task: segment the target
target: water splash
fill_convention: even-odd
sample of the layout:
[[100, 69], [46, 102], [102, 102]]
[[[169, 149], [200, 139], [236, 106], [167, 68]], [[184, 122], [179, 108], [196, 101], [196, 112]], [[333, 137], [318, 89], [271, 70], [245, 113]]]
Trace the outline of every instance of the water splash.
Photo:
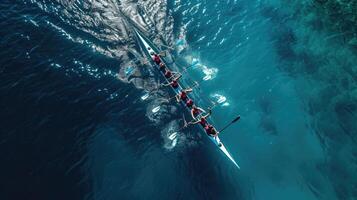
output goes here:
[[141, 100], [143, 100], [143, 101], [147, 99], [148, 99], [148, 98], [150, 94], [148, 91], [145, 91], [143, 95], [141, 96]]
[[229, 101], [228, 103], [227, 101], [227, 97], [224, 96], [224, 95], [216, 93], [212, 94], [210, 96], [216, 104], [223, 106], [225, 106], [225, 107], [230, 105]]
[[172, 150], [173, 149], [177, 146], [179, 138], [179, 132], [176, 131], [178, 128], [177, 122], [173, 121], [167, 125], [167, 128], [163, 129], [162, 132], [162, 136], [164, 140], [164, 148], [168, 150]]
[[159, 106], [157, 106], [152, 109], [152, 113], [157, 113], [160, 109], [162, 107]]
[[205, 65], [200, 65], [203, 73], [204, 73], [205, 77], [204, 75], [203, 80], [208, 81], [206, 80], [211, 80], [215, 78], [218, 72], [218, 69], [216, 68], [210, 68]]
[[202, 79], [205, 81], [211, 80], [215, 78], [217, 76], [218, 70], [218, 69], [213, 67], [209, 67], [201, 63], [199, 59], [195, 57], [191, 56], [185, 56], [186, 62], [187, 62], [191, 64], [190, 67], [194, 69], [198, 70], [202, 72], [204, 76]]

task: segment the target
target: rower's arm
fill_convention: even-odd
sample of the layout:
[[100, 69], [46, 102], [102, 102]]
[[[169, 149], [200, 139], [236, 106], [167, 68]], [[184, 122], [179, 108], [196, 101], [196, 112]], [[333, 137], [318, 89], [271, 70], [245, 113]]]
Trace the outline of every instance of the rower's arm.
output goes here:
[[183, 90], [187, 93], [192, 92], [192, 88], [188, 88], [188, 89]]
[[198, 109], [202, 112], [207, 112], [205, 110], [199, 107], [196, 108]]
[[209, 109], [207, 114], [202, 117], [205, 118], [205, 119], [209, 117], [211, 115], [212, 111]]
[[166, 87], [166, 86], [170, 86], [172, 82], [170, 82], [166, 84], [163, 83], [162, 85]]
[[199, 123], [201, 121], [199, 120], [195, 121], [193, 121], [192, 123], [192, 121], [187, 124], [191, 124], [194, 125]]
[[196, 119], [194, 116], [193, 110], [191, 110], [191, 115], [193, 119]]
[[176, 96], [176, 100], [179, 104], [180, 101], [180, 97], [179, 94], [177, 95]]

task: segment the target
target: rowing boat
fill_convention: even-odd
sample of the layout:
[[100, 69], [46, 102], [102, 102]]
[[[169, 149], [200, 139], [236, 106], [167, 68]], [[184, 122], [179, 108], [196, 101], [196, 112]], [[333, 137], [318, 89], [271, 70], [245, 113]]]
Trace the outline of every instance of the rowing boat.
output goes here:
[[[159, 54], [158, 50], [146, 37], [141, 34], [138, 30], [134, 29], [135, 32], [143, 48], [145, 53], [149, 58], [152, 61], [151, 55], [154, 53], [155, 54]], [[209, 137], [209, 138], [216, 147], [218, 147], [223, 154], [239, 169], [241, 168], [239, 166], [232, 156], [227, 150], [223, 144], [218, 136], [214, 137], [207, 135], [204, 129], [200, 125], [201, 130], [203, 130], [205, 136]], [[175, 89], [171, 87], [176, 95], [184, 88], [179, 84], [179, 89]], [[167, 67], [168, 67], [167, 62], [161, 57], [162, 62], [164, 62], [166, 66]], [[184, 105], [183, 106], [190, 111], [188, 107], [181, 101]], [[166, 81], [170, 82], [165, 78], [167, 77], [163, 76], [166, 80]], [[154, 63], [154, 65], [158, 67], [159, 66]], [[161, 71], [159, 72], [163, 74]]]

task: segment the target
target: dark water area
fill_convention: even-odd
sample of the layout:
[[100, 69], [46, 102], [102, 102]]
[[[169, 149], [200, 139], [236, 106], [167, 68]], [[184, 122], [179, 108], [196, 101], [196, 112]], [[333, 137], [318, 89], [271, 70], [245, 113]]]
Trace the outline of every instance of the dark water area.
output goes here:
[[[355, 9], [353, 1], [348, 6], [330, 1], [284, 1], [276, 0], [254, 1], [200, 1], [196, 0], [156, 1], [105, 0], [101, 1], [38, 1], [2, 0], [0, 4], [0, 128], [0, 199], [206, 199], [354, 199], [357, 195], [356, 141], [357, 84], [355, 27], [351, 21]], [[174, 138], [172, 132], [183, 125], [182, 106], [166, 100], [173, 95], [168, 88], [155, 89], [162, 80], [157, 70], [144, 60], [144, 56], [133, 30], [137, 27], [151, 40], [170, 54], [166, 59], [177, 61], [173, 69], [183, 72], [183, 66], [191, 66], [181, 80], [187, 88], [195, 79], [200, 83], [193, 93], [196, 103], [206, 109], [211, 102], [215, 102], [211, 119], [217, 127], [222, 127], [239, 113], [242, 119], [221, 135], [221, 140], [241, 167], [240, 171], [223, 155], [197, 127], [191, 127], [179, 132]], [[130, 66], [135, 70], [129, 77], [124, 73]], [[141, 100], [142, 95], [152, 90], [147, 100]], [[162, 44], [173, 46], [174, 50], [166, 49]]]
[[[131, 87], [124, 87], [111, 78], [105, 77], [98, 79], [74, 71], [73, 58], [80, 58], [81, 62], [88, 63], [94, 66], [100, 65], [105, 66], [108, 70], [116, 66], [118, 61], [96, 54], [89, 48], [64, 40], [61, 34], [48, 28], [39, 29], [32, 24], [25, 21], [24, 15], [39, 18], [48, 18], [34, 6], [27, 6], [20, 2], [1, 1], [1, 62], [1, 96], [0, 103], [2, 111], [0, 115], [1, 125], [1, 199], [82, 199], [88, 196], [91, 187], [90, 176], [84, 174], [81, 166], [87, 158], [86, 147], [88, 141], [98, 125], [108, 120], [108, 114], [122, 112], [122, 108], [133, 100], [129, 98], [124, 98], [119, 101], [110, 98], [110, 94], [116, 93], [134, 95]], [[127, 124], [131, 124], [131, 120], [121, 120]], [[124, 112], [129, 116], [131, 112]], [[119, 131], [122, 127], [116, 127]]]
[[[145, 115], [146, 109], [140, 99], [141, 92], [134, 87], [120, 82], [112, 71], [117, 71], [121, 61], [98, 53], [89, 46], [72, 42], [61, 33], [47, 25], [50, 21], [66, 29], [67, 33], [73, 33], [97, 45], [116, 45], [101, 42], [94, 37], [63, 24], [54, 17], [44, 13], [34, 5], [23, 2], [15, 3], [7, 1], [1, 3], [1, 50], [1, 112], [0, 117], [2, 122], [1, 133], [1, 170], [1, 199], [110, 199], [114, 198], [133, 199], [168, 199], [174, 196], [187, 199], [212, 198], [214, 189], [227, 197], [239, 195], [232, 186], [229, 176], [224, 177], [227, 181], [218, 180], [216, 176], [206, 176], [214, 172], [214, 168], [201, 169], [216, 163], [202, 155], [216, 152], [197, 147], [176, 153], [165, 152], [162, 148], [158, 149], [161, 144], [160, 131], [149, 122]], [[171, 178], [180, 170], [193, 182], [201, 181], [194, 188], [186, 184], [187, 180], [182, 177]], [[182, 157], [179, 167], [173, 164], [173, 156]], [[150, 151], [151, 158], [141, 158]], [[188, 156], [196, 158], [194, 162], [185, 158]], [[146, 183], [145, 178], [156, 182]], [[106, 187], [117, 184], [118, 188]], [[200, 180], [200, 176], [206, 177], [205, 181]], [[120, 162], [113, 162], [119, 156]], [[161, 192], [157, 188], [162, 184]], [[92, 177], [103, 177], [98, 180]], [[188, 165], [190, 170], [184, 171]], [[205, 192], [209, 187], [211, 192]]]

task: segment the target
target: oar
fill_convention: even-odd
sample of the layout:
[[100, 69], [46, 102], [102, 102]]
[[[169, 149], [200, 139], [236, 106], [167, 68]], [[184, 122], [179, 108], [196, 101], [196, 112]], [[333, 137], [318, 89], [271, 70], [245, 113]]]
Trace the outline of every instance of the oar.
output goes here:
[[169, 49], [174, 50], [174, 48], [166, 45], [161, 44], [161, 46], [163, 46]]
[[168, 102], [172, 100], [172, 99], [176, 99], [176, 94], [175, 96], [171, 96], [170, 98], [170, 95], [167, 99]]
[[227, 128], [236, 122], [240, 119], [240, 115], [238, 115], [238, 116], [223, 128], [218, 132], [221, 133]]
[[200, 83], [201, 82], [193, 81], [195, 82], [191, 85], [193, 86], [191, 86], [188, 88], [194, 89], [195, 87], [199, 87]]
[[150, 61], [148, 59], [145, 58], [140, 60], [141, 61], [141, 65], [145, 65], [149, 63]]
[[161, 57], [166, 57], [166, 52], [165, 51], [161, 51], [161, 53], [160, 51], [158, 55], [163, 56]]
[[188, 72], [188, 68], [191, 66], [186, 67], [180, 64], [176, 63], [174, 64], [177, 65], [177, 66], [182, 68], [182, 72], [183, 74]]
[[182, 126], [179, 130], [178, 128], [177, 132], [188, 127], [190, 124], [191, 123], [195, 121], [195, 119], [193, 119], [187, 123], [186, 119], [185, 118], [183, 113], [184, 125], [185, 126]]
[[209, 110], [213, 110], [213, 108], [214, 108], [218, 105], [220, 105], [218, 103], [211, 101], [212, 105], [208, 107]]
[[[175, 138], [172, 137], [171, 139], [171, 136], [175, 135], [182, 130], [188, 127], [188, 123], [187, 123], [185, 118], [183, 113], [183, 116], [184, 126], [181, 127], [172, 133], [169, 137], [169, 139], [173, 140]], [[189, 122], [190, 123], [192, 120]]]

